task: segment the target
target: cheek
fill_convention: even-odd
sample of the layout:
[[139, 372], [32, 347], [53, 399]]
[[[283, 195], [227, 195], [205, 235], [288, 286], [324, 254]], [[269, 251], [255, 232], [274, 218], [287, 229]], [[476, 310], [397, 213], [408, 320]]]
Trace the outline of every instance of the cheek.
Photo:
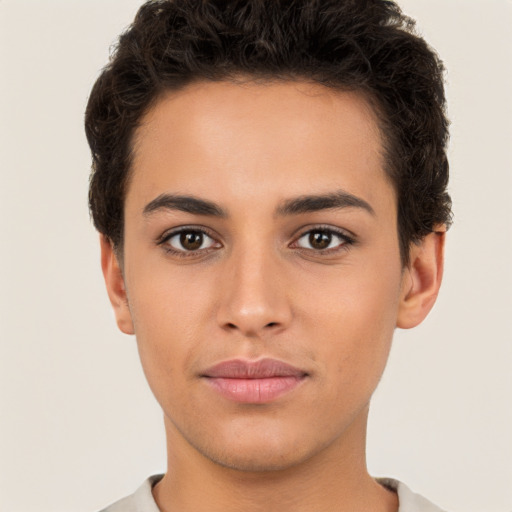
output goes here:
[[190, 279], [190, 273], [170, 269], [168, 265], [162, 265], [162, 269], [154, 265], [150, 271], [139, 271], [137, 278], [127, 282], [130, 309], [134, 325], [141, 362], [148, 381], [155, 395], [159, 395], [158, 388], [169, 388], [169, 381], [186, 380], [188, 376], [185, 371], [200, 351], [200, 341], [205, 338], [205, 319], [211, 316], [211, 308], [215, 302], [211, 296], [211, 286], [203, 280]]
[[357, 272], [355, 268], [345, 269], [340, 274], [339, 279], [325, 280], [322, 294], [317, 291], [301, 294], [308, 299], [302, 308], [309, 321], [309, 333], [316, 341], [317, 356], [325, 363], [327, 368], [326, 375], [336, 375], [331, 384], [341, 389], [364, 393], [373, 392], [385, 367], [397, 318], [400, 283], [400, 268], [392, 270], [380, 269], [376, 271]]
[[208, 308], [212, 306], [212, 283], [207, 279], [204, 272], [191, 270], [189, 266], [180, 267], [169, 263], [164, 260], [155, 262], [150, 267], [139, 265], [137, 275], [128, 281], [128, 291], [131, 311], [137, 334], [142, 334], [146, 331], [157, 331], [168, 337], [170, 332], [180, 332], [185, 335], [187, 331], [196, 329], [204, 318]]

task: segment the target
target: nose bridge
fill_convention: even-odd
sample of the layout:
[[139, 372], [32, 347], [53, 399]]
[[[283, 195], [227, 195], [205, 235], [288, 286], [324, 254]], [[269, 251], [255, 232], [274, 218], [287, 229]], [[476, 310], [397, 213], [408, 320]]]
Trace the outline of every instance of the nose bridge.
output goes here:
[[260, 334], [265, 330], [282, 328], [287, 325], [291, 317], [291, 309], [287, 298], [279, 254], [270, 243], [252, 239], [235, 245], [226, 263], [222, 286], [221, 300], [219, 306], [219, 322], [222, 327], [239, 331], [246, 335], [252, 336]]

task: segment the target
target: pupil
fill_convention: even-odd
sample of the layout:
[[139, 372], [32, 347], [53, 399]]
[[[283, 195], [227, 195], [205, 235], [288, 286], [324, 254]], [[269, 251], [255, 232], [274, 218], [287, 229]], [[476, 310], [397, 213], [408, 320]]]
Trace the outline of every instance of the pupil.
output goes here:
[[328, 233], [324, 232], [317, 231], [313, 232], [309, 235], [309, 241], [312, 247], [316, 249], [323, 249], [327, 248], [330, 244], [332, 239], [332, 235]]
[[203, 237], [202, 233], [196, 232], [184, 232], [186, 233], [181, 233], [180, 238], [180, 242], [183, 247], [188, 250], [195, 250], [199, 249], [203, 241]]

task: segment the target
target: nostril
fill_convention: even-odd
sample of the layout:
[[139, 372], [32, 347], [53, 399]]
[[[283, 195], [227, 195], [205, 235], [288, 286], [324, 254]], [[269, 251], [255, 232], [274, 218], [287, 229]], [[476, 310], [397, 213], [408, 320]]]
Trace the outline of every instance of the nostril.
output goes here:
[[[236, 324], [232, 323], [226, 323], [226, 328], [230, 330], [236, 330], [239, 328]], [[279, 323], [277, 322], [270, 322], [263, 327], [267, 328], [271, 328], [279, 325]]]

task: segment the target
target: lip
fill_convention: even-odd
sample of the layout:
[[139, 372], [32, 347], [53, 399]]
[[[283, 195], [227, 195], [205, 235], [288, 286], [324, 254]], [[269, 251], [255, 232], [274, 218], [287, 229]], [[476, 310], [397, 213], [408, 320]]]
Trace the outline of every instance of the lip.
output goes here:
[[223, 397], [236, 402], [259, 404], [270, 402], [290, 392], [300, 385], [308, 375], [305, 371], [283, 362], [275, 359], [266, 358], [256, 361], [248, 361], [240, 359], [235, 359], [222, 362], [204, 371], [201, 376], [211, 387]]

